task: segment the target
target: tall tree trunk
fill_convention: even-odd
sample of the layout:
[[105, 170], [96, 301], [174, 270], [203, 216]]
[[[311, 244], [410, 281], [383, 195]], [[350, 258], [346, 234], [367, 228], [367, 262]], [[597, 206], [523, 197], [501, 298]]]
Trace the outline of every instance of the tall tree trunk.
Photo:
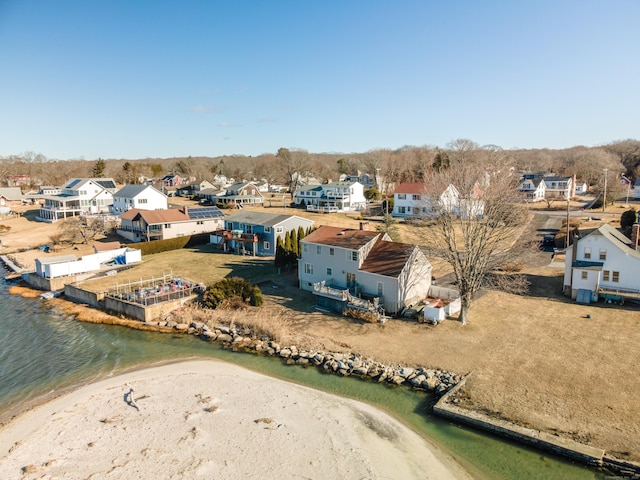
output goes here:
[[458, 318], [462, 325], [466, 325], [467, 324], [467, 320], [468, 312], [470, 305], [471, 302], [467, 295], [462, 295], [461, 298], [461, 309]]

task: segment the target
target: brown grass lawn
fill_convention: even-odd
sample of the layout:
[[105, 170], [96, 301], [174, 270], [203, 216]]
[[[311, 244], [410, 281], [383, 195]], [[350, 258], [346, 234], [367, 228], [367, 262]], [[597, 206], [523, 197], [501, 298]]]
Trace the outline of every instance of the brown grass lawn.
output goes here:
[[[473, 372], [461, 396], [464, 405], [537, 428], [558, 433], [601, 448], [615, 455], [640, 462], [640, 417], [637, 413], [640, 395], [640, 307], [631, 305], [580, 305], [561, 295], [562, 263], [550, 263], [550, 255], [534, 251], [523, 251], [522, 257], [532, 286], [528, 296], [517, 296], [499, 292], [488, 292], [475, 301], [470, 312], [469, 324], [463, 327], [456, 320], [447, 320], [436, 328], [405, 319], [391, 320], [384, 324], [371, 324], [314, 311], [312, 294], [298, 290], [294, 273], [277, 274], [270, 260], [215, 253], [209, 245], [199, 248], [146, 256], [142, 264], [111, 277], [85, 282], [85, 286], [98, 290], [130, 280], [138, 280], [170, 272], [198, 282], [209, 283], [224, 277], [239, 276], [261, 285], [266, 300], [263, 308], [242, 313], [228, 313], [238, 322], [247, 316], [274, 324], [274, 330], [280, 331], [280, 339], [332, 350], [351, 350], [384, 362], [441, 368], [463, 373]], [[318, 223], [357, 227], [359, 220], [347, 215], [320, 215], [287, 208], [287, 212], [315, 219]], [[428, 233], [400, 225], [402, 234], [409, 241], [422, 238]], [[21, 240], [33, 245], [36, 240], [28, 237], [35, 229], [26, 229]], [[535, 238], [536, 231], [525, 230], [522, 238]], [[266, 207], [264, 211], [279, 210]]]

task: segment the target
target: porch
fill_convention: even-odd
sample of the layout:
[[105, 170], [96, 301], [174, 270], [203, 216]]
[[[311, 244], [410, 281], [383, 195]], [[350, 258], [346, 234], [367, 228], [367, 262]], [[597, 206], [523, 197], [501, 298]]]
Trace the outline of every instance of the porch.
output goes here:
[[312, 292], [316, 297], [316, 301], [318, 305], [328, 309], [342, 313], [347, 308], [352, 308], [371, 312], [378, 313], [382, 303], [382, 298], [377, 296], [364, 295], [371, 298], [362, 298], [363, 293], [358, 296], [354, 295], [359, 288], [355, 286], [353, 292], [349, 289], [337, 288], [326, 285], [325, 281], [314, 283]]

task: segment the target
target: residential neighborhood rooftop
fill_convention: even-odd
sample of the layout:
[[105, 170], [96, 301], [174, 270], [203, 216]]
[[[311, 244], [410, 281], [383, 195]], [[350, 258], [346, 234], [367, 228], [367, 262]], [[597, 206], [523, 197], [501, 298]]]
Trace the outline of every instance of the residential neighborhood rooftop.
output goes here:
[[397, 186], [394, 193], [401, 194], [418, 194], [423, 193], [424, 189], [424, 183], [402, 183]]
[[375, 231], [351, 229], [329, 226], [320, 226], [319, 228], [305, 237], [302, 241], [305, 242], [321, 244], [351, 249], [358, 249], [367, 244], [382, 233]]
[[264, 212], [248, 211], [242, 211], [229, 216], [228, 219], [230, 221], [255, 225], [270, 226], [276, 225], [294, 216], [291, 215], [281, 214], [273, 214]]
[[376, 243], [360, 267], [360, 270], [376, 274], [397, 278], [403, 270], [416, 246], [410, 244], [381, 240], [380, 238]]

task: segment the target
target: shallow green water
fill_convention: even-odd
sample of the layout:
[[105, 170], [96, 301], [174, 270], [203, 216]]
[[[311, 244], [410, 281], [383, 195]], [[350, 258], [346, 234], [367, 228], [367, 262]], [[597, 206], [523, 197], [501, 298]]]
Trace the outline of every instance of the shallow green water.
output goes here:
[[133, 367], [171, 360], [198, 357], [213, 358], [234, 363], [265, 374], [376, 405], [396, 417], [453, 456], [476, 478], [499, 479], [593, 479], [604, 478], [603, 474], [536, 451], [523, 448], [492, 436], [452, 425], [429, 415], [432, 396], [399, 387], [389, 387], [371, 382], [325, 374], [319, 369], [285, 365], [281, 360], [224, 350], [216, 344], [188, 336], [148, 333], [112, 326], [85, 324], [48, 311], [40, 301], [7, 295], [5, 285], [0, 286], [0, 413], [5, 414], [15, 408], [21, 408], [44, 395], [57, 393], [72, 385], [84, 384]]

